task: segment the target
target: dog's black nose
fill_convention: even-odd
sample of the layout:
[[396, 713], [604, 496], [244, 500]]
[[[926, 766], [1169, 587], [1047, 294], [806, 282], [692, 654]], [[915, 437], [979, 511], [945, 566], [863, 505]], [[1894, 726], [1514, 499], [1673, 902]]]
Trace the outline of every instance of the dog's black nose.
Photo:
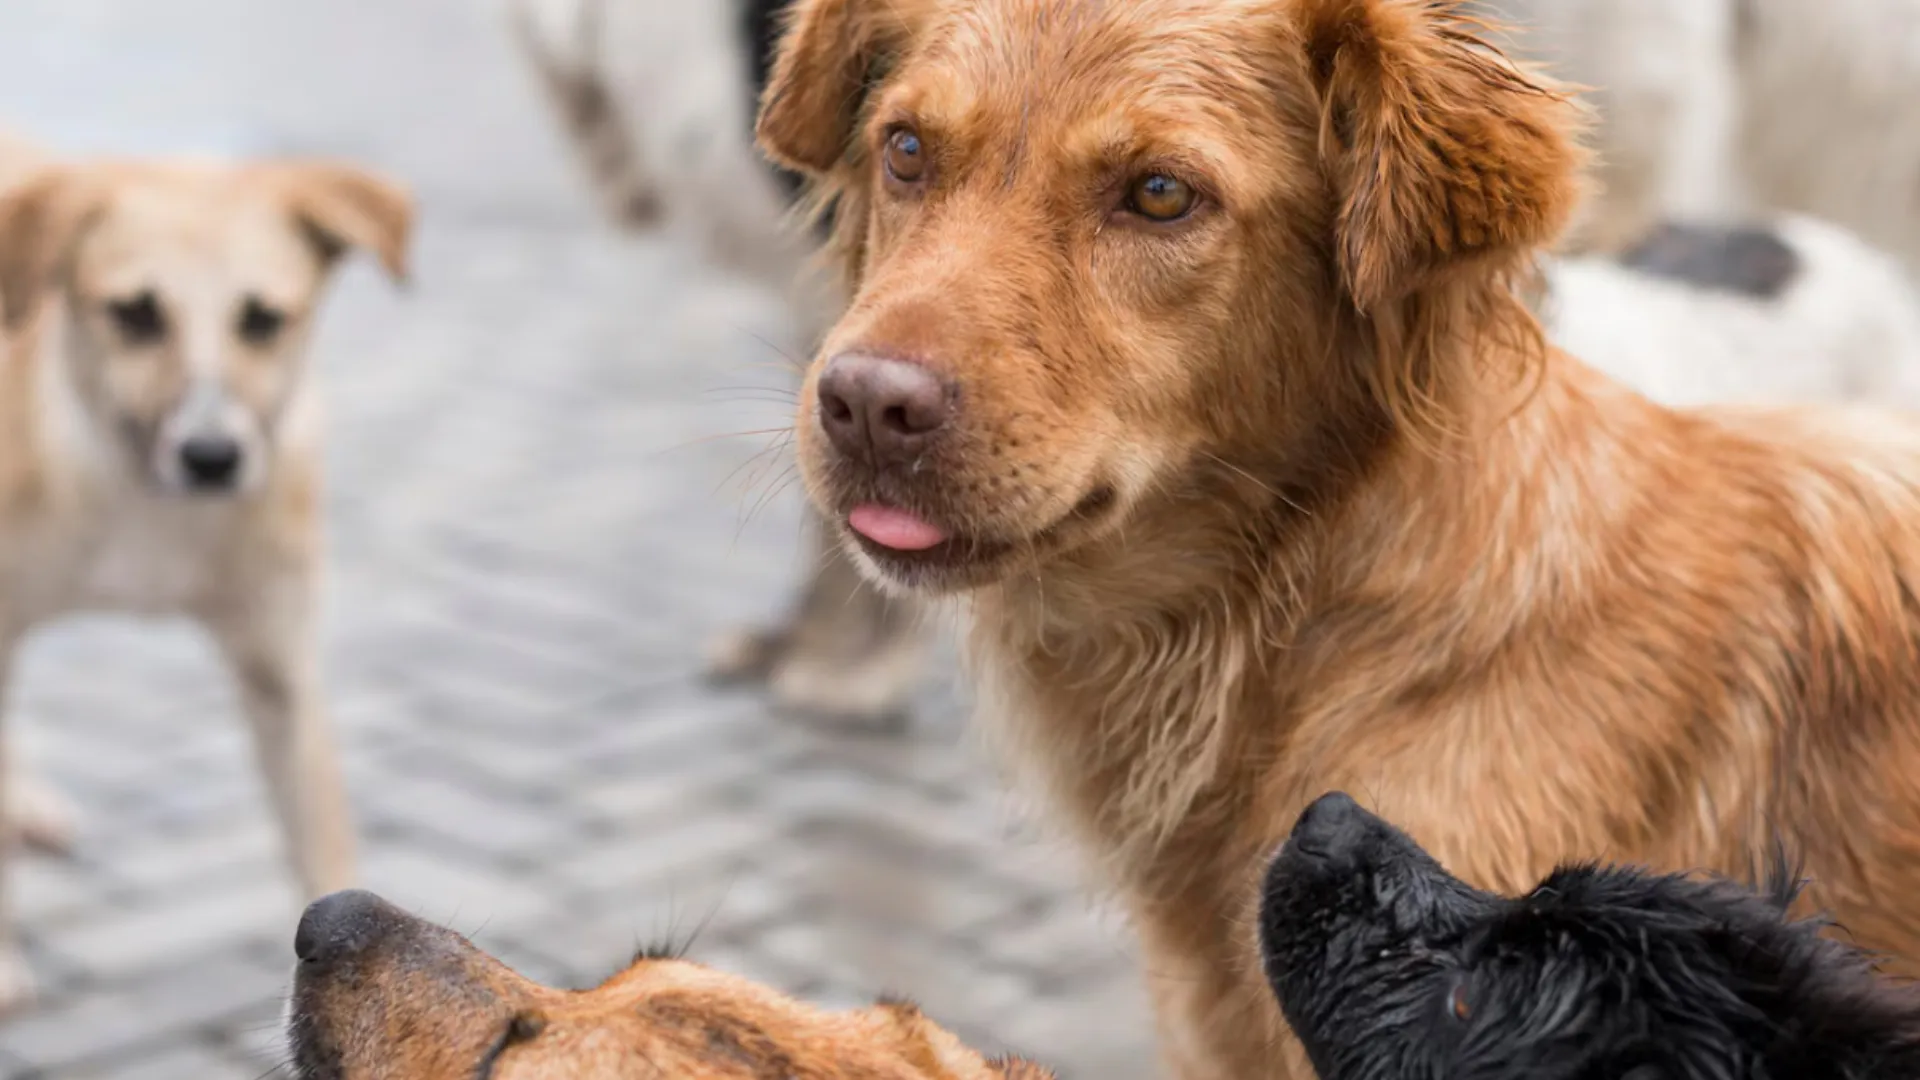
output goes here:
[[300, 961], [319, 964], [345, 958], [363, 950], [409, 916], [367, 890], [349, 889], [323, 896], [310, 904], [299, 921], [294, 940], [294, 951]]
[[842, 453], [883, 463], [912, 457], [924, 449], [929, 439], [947, 423], [952, 411], [953, 385], [922, 365], [858, 353], [845, 353], [832, 357], [818, 381], [817, 392], [820, 420], [831, 443]]
[[180, 460], [189, 483], [196, 488], [212, 489], [230, 486], [237, 476], [242, 458], [241, 448], [235, 440], [222, 436], [195, 436], [183, 441], [179, 450]]
[[1350, 797], [1341, 791], [1322, 795], [1304, 810], [1295, 824], [1289, 842], [1301, 854], [1322, 858], [1336, 858], [1351, 853], [1368, 833], [1370, 816]]

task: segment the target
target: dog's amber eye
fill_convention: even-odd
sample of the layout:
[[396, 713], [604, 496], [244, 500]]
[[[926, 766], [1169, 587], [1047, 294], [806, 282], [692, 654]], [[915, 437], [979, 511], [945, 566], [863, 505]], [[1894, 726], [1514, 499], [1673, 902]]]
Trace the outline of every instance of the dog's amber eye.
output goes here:
[[1128, 194], [1128, 206], [1134, 213], [1153, 221], [1166, 222], [1178, 219], [1191, 212], [1196, 202], [1196, 196], [1192, 188], [1185, 182], [1164, 174], [1150, 174], [1135, 181]]
[[258, 345], [270, 343], [279, 333], [285, 322], [284, 313], [264, 303], [257, 297], [248, 297], [242, 308], [238, 324], [238, 331], [242, 338], [251, 343]]
[[1470, 1019], [1472, 1012], [1471, 1006], [1467, 998], [1465, 986], [1462, 984], [1454, 986], [1450, 992], [1448, 1000], [1448, 1009], [1455, 1018], [1462, 1021]]
[[886, 169], [892, 178], [903, 183], [914, 183], [922, 179], [926, 171], [925, 150], [919, 137], [912, 132], [904, 129], [893, 132], [887, 140], [883, 156]]
[[121, 334], [131, 344], [147, 344], [156, 341], [164, 335], [166, 328], [164, 315], [157, 299], [151, 291], [144, 291], [129, 298], [109, 301], [105, 308]]

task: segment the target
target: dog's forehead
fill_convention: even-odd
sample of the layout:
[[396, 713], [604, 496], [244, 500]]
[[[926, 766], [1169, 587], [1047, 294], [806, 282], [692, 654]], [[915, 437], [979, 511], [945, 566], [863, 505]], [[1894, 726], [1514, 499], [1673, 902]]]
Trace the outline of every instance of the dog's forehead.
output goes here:
[[1015, 115], [1023, 128], [1103, 117], [1124, 119], [1150, 109], [1176, 119], [1199, 120], [1197, 114], [1222, 105], [1245, 106], [1249, 97], [1265, 97], [1276, 81], [1273, 70], [1281, 35], [1268, 31], [1284, 22], [1271, 0], [1143, 0], [1131, 4], [1096, 0], [987, 0], [948, 8], [901, 64], [898, 97], [904, 107], [934, 112], [959, 123], [963, 118], [993, 123]]
[[280, 192], [245, 171], [208, 166], [126, 171], [107, 177], [107, 197], [75, 255], [75, 281], [83, 292], [111, 296], [151, 289], [164, 295], [199, 292], [233, 293], [252, 292], [287, 304], [299, 300], [318, 286], [323, 269], [316, 251]]

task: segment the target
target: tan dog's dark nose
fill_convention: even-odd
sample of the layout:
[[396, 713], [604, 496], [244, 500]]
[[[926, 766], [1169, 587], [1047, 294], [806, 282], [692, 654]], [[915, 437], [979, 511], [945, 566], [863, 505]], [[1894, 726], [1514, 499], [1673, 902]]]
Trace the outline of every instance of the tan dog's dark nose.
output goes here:
[[869, 457], [876, 463], [901, 460], [919, 453], [933, 435], [945, 425], [952, 411], [953, 385], [922, 365], [858, 353], [843, 353], [830, 359], [817, 387], [820, 421], [830, 441], [843, 455]]
[[320, 898], [311, 903], [303, 915], [296, 930], [294, 947], [297, 958], [306, 963], [320, 964], [347, 957], [364, 949], [410, 917], [373, 893], [363, 890], [344, 890]]

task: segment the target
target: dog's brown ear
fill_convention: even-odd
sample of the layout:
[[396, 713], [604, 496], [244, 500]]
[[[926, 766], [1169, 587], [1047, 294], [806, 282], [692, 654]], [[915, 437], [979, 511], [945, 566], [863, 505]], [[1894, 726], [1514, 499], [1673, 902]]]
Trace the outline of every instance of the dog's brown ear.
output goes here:
[[411, 196], [398, 185], [352, 166], [313, 162], [280, 164], [276, 170], [292, 212], [331, 255], [353, 246], [375, 253], [394, 280], [405, 282], [409, 272], [409, 251], [414, 213]]
[[48, 169], [0, 196], [0, 315], [8, 331], [18, 330], [61, 274], [88, 225], [106, 205], [105, 190], [68, 169]]
[[1476, 34], [1484, 26], [1460, 13], [1458, 0], [1306, 0], [1299, 9], [1308, 73], [1322, 99], [1321, 149], [1339, 199], [1337, 253], [1344, 285], [1360, 310], [1413, 293], [1464, 263], [1515, 256], [1551, 241], [1565, 225], [1578, 200], [1582, 153], [1576, 141], [1582, 114], [1573, 100], [1509, 62]]
[[856, 124], [866, 91], [909, 39], [909, 32], [938, 0], [796, 0], [787, 12], [786, 23], [762, 100], [755, 133], [762, 148], [774, 162], [798, 171], [816, 173], [828, 171], [841, 159]]

